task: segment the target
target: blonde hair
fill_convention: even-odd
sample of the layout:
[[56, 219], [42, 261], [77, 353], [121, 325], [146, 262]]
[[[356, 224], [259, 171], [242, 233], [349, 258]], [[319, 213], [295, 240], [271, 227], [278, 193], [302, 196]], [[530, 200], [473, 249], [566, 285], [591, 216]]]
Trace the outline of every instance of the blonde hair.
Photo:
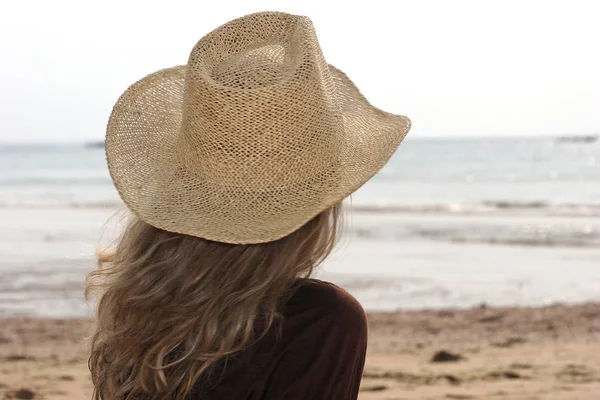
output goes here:
[[91, 355], [88, 362], [94, 386], [94, 400], [124, 400], [158, 398], [182, 400], [191, 394], [196, 383], [209, 377], [214, 368], [261, 337], [279, 321], [281, 304], [297, 278], [307, 278], [333, 249], [339, 228], [341, 205], [335, 205], [314, 218], [297, 231], [279, 240], [267, 243], [246, 245], [227, 244], [161, 230], [135, 218], [125, 230], [114, 251], [98, 253], [99, 268], [87, 276], [86, 298], [95, 293], [99, 294], [96, 329], [91, 339]]

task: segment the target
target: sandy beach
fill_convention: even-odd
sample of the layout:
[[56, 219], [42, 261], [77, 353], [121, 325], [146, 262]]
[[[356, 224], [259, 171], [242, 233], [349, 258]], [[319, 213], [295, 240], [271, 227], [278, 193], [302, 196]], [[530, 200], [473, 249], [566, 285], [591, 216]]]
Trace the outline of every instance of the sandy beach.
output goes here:
[[[368, 314], [370, 327], [369, 350], [360, 396], [360, 400], [381, 399], [496, 399], [534, 400], [570, 399], [592, 400], [600, 390], [600, 302], [578, 305], [557, 305], [534, 308], [499, 308], [477, 307], [466, 310], [414, 311]], [[0, 399], [89, 399], [92, 391], [86, 364], [85, 339], [92, 323], [86, 319], [14, 319], [2, 320], [0, 326]]]
[[[370, 344], [360, 399], [523, 399], [595, 399], [600, 391], [600, 213], [597, 160], [600, 156], [598, 144], [559, 143], [551, 139], [408, 141], [380, 174], [357, 192], [348, 203], [343, 239], [315, 276], [342, 286], [358, 299], [368, 313], [370, 324]], [[84, 278], [95, 266], [95, 252], [99, 245], [113, 242], [127, 217], [107, 171], [103, 149], [74, 146], [2, 147], [0, 211], [0, 399], [89, 399], [92, 393], [84, 345], [94, 307], [83, 300]]]

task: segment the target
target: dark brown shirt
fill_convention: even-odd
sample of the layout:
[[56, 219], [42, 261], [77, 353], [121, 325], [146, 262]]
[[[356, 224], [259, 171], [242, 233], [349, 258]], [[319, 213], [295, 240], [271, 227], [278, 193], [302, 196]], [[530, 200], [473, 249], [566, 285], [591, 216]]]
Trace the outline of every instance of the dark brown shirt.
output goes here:
[[300, 280], [284, 307], [283, 320], [279, 329], [274, 328], [259, 341], [228, 362], [215, 385], [198, 391], [192, 400], [306, 400], [317, 399], [353, 400], [357, 398], [364, 365], [367, 342], [367, 325], [365, 313], [360, 304], [344, 290], [330, 283], [316, 280]]

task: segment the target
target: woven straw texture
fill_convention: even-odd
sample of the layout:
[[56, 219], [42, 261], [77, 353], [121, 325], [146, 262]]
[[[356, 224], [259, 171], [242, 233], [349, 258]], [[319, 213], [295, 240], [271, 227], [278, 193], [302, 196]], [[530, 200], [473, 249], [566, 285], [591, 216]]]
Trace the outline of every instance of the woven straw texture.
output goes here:
[[383, 167], [408, 132], [411, 123], [407, 117], [384, 112], [370, 105], [344, 73], [327, 63], [322, 53], [311, 21], [306, 17], [266, 11], [246, 16], [223, 25], [202, 38], [193, 49], [187, 65], [162, 70], [145, 77], [128, 88], [115, 105], [107, 127], [106, 148], [109, 170], [120, 195], [128, 207], [141, 219], [158, 228], [227, 243], [260, 243], [276, 240], [293, 232], [319, 213], [348, 196]]

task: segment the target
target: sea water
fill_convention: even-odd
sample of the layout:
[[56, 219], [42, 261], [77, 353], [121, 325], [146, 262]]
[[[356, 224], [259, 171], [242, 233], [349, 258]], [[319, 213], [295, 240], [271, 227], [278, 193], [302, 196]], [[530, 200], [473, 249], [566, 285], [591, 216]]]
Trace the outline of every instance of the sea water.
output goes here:
[[[484, 302], [494, 305], [534, 305], [560, 301], [600, 300], [600, 143], [559, 141], [551, 138], [522, 139], [406, 140], [384, 169], [354, 194], [346, 207], [350, 212], [342, 242], [317, 275], [347, 287], [369, 309], [467, 307]], [[48, 145], [28, 146], [0, 145], [0, 315], [75, 316], [89, 315], [92, 308], [82, 300], [84, 276], [94, 267], [94, 252], [98, 244], [115, 236], [122, 214], [112, 217], [123, 205], [111, 182], [102, 148], [79, 145]]]

